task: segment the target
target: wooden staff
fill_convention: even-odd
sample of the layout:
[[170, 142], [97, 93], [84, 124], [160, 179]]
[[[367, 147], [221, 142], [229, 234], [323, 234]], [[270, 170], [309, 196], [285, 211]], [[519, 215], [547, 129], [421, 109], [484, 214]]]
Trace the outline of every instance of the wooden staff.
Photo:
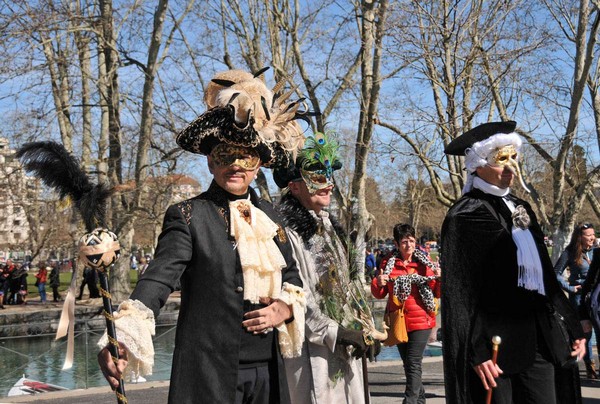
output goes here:
[[366, 353], [364, 353], [361, 358], [362, 364], [363, 376], [364, 394], [365, 404], [370, 404], [370, 398], [368, 382], [368, 375], [367, 360]]
[[[501, 337], [497, 336], [493, 336], [492, 339], [492, 350], [493, 348], [492, 355], [492, 363], [496, 366], [499, 347], [501, 343]], [[491, 404], [492, 395], [493, 391], [493, 389], [490, 385], [489, 391], [488, 389], [486, 400], [486, 404]]]
[[[109, 343], [108, 348], [115, 366], [118, 366], [119, 354], [119, 345], [116, 336], [116, 332], [113, 314], [112, 303], [107, 275], [103, 270], [97, 270], [100, 282], [100, 292], [102, 296], [103, 304], [103, 314], [106, 320], [107, 332]], [[127, 404], [127, 399], [125, 393], [124, 382], [122, 376], [119, 380], [119, 385], [115, 392], [117, 398], [118, 404]]]

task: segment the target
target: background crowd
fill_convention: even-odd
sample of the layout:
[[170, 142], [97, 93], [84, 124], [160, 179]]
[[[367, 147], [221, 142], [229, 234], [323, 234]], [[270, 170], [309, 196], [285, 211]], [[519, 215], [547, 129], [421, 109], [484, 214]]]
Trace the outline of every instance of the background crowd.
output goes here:
[[[70, 279], [61, 286], [60, 274], [65, 272], [70, 274], [74, 267], [71, 260], [60, 261], [56, 260], [40, 261], [35, 265], [28, 261], [21, 261], [8, 259], [4, 262], [0, 262], [0, 309], [4, 309], [6, 305], [19, 305], [26, 304], [30, 285], [34, 286], [39, 295], [41, 304], [48, 303], [47, 293], [52, 292], [51, 301], [60, 303], [63, 299], [61, 294], [66, 288]], [[88, 290], [88, 298], [100, 298], [97, 272], [88, 267], [84, 267], [82, 275], [77, 300], [82, 300], [86, 286]], [[151, 254], [137, 256], [132, 254], [131, 263], [131, 269], [138, 271], [138, 276], [142, 275], [151, 260]]]

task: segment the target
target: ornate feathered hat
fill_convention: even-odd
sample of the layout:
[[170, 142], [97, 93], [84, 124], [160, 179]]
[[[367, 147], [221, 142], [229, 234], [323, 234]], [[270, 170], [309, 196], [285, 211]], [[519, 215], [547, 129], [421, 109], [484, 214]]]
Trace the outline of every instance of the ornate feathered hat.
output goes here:
[[295, 121], [299, 119], [308, 120], [311, 113], [304, 109], [303, 99], [287, 102], [295, 89], [282, 94], [280, 91], [285, 81], [279, 83], [270, 91], [260, 77], [269, 68], [265, 68], [254, 74], [238, 70], [230, 70], [216, 74], [209, 84], [205, 92], [205, 100], [208, 110], [197, 118], [178, 134], [177, 142], [180, 147], [190, 152], [208, 155], [216, 144], [224, 143], [251, 148], [257, 151], [264, 167], [286, 166], [290, 158], [295, 159], [295, 151], [302, 147], [304, 139], [300, 125]]
[[[328, 131], [324, 133], [317, 132], [314, 136], [307, 137], [303, 149], [299, 152], [296, 160], [290, 162], [287, 167], [276, 168], [273, 172], [274, 180], [279, 187], [283, 188], [287, 187], [290, 181], [302, 179], [306, 182], [309, 188], [316, 189], [327, 187], [333, 184], [332, 180], [333, 172], [341, 168], [342, 164], [338, 155], [339, 145], [335, 139], [333, 131]], [[316, 181], [315, 173], [321, 177], [320, 181]]]

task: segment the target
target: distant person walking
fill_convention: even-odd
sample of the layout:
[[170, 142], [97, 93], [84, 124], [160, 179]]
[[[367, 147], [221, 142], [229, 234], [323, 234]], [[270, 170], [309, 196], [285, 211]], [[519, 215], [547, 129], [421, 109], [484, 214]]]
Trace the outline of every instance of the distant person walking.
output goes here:
[[365, 277], [366, 281], [370, 282], [375, 275], [375, 270], [377, 269], [376, 260], [371, 248], [367, 248], [366, 250], [365, 265]]
[[[396, 345], [402, 359], [406, 378], [405, 398], [403, 404], [420, 404], [425, 403], [425, 392], [422, 380], [422, 363], [424, 351], [432, 330], [436, 325], [436, 305], [435, 298], [439, 298], [441, 284], [438, 278], [439, 274], [438, 269], [429, 259], [426, 254], [416, 249], [416, 230], [408, 224], [396, 224], [393, 229], [394, 241], [397, 249], [388, 256], [382, 260], [381, 266], [371, 283], [371, 291], [374, 297], [378, 299], [388, 298], [386, 311], [391, 323], [390, 337], [383, 344], [389, 346]], [[407, 335], [402, 335], [395, 331], [402, 328]]]
[[79, 294], [76, 300], [81, 300], [83, 296], [83, 291], [85, 286], [87, 285], [89, 293], [89, 298], [99, 298], [100, 296], [99, 290], [97, 284], [98, 286], [97, 272], [91, 268], [85, 266], [83, 273], [83, 279], [80, 287]]
[[61, 301], [61, 297], [58, 288], [59, 290], [60, 283], [59, 272], [59, 268], [57, 264], [56, 264], [54, 265], [53, 265], [51, 270], [49, 280], [49, 284], [52, 289], [53, 293], [53, 302], [57, 302]]
[[3, 269], [3, 271], [0, 277], [2, 281], [2, 294], [3, 298], [1, 302], [2, 306], [9, 303], [10, 286], [11, 284], [10, 280], [13, 273], [15, 271], [16, 267], [12, 260], [8, 259]]
[[142, 276], [146, 270], [148, 266], [149, 262], [148, 263], [149, 259], [145, 256], [141, 256], [140, 259], [138, 270], [138, 278]]
[[47, 282], [48, 274], [48, 270], [51, 270], [51, 267], [46, 267], [44, 263], [40, 263], [38, 272], [35, 276], [36, 280], [35, 284], [38, 290], [40, 297], [41, 303], [46, 303], [46, 291], [45, 287]]

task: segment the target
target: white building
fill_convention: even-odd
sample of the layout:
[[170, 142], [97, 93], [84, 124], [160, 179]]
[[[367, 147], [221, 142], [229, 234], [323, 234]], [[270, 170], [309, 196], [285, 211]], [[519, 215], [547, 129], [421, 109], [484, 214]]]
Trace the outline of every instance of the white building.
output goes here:
[[0, 261], [5, 260], [11, 254], [13, 258], [22, 258], [27, 252], [23, 250], [24, 245], [29, 236], [29, 226], [25, 210], [28, 205], [30, 200], [27, 196], [27, 190], [36, 189], [36, 182], [34, 178], [27, 177], [15, 155], [16, 151], [10, 147], [8, 139], [0, 137]]

